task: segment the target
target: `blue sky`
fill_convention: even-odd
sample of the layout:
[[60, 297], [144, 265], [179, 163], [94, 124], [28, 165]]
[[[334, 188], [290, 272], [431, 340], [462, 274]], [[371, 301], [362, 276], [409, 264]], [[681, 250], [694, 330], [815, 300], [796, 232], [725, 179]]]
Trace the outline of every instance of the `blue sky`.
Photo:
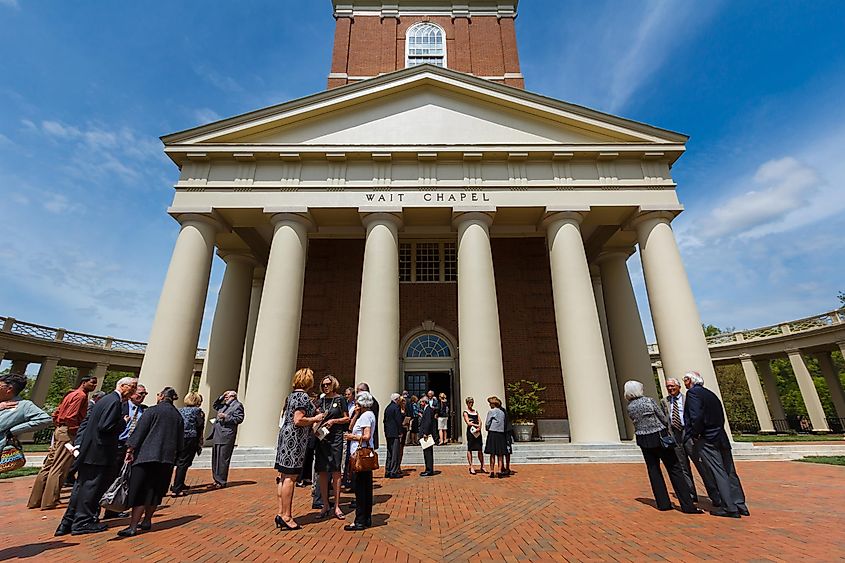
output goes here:
[[[329, 0], [221, 2], [85, 2], [0, 0], [0, 315], [82, 331], [146, 340], [178, 225], [165, 214], [178, 172], [162, 152], [158, 136], [325, 89], [334, 23]], [[672, 170], [687, 210], [674, 223], [704, 322], [746, 329], [834, 309], [837, 291], [844, 290], [842, 261], [845, 200], [840, 183], [845, 176], [845, 113], [841, 108], [845, 82], [844, 4], [836, 1], [586, 2], [555, 0], [522, 0], [517, 25], [522, 70], [529, 90], [691, 135], [688, 150]], [[638, 257], [630, 262], [649, 340], [651, 330]], [[223, 265], [216, 259], [202, 339], [206, 339]]]

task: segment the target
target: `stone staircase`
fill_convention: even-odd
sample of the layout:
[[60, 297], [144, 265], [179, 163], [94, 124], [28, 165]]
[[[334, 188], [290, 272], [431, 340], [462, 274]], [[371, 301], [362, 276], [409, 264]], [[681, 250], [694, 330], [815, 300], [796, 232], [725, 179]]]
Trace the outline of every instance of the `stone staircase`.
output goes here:
[[[512, 464], [629, 463], [642, 463], [642, 455], [639, 448], [629, 441], [618, 444], [573, 444], [563, 440], [548, 440], [541, 442], [515, 443], [512, 458]], [[795, 443], [756, 445], [748, 443], [734, 443], [733, 451], [735, 459], [741, 461], [785, 461], [799, 459], [806, 456], [845, 456], [845, 442], [837, 444], [805, 442]], [[244, 468], [273, 468], [276, 451], [272, 448], [244, 448], [235, 448], [231, 467]], [[435, 446], [435, 465], [466, 465], [466, 449], [461, 443], [445, 446]], [[403, 458], [403, 465], [423, 465], [422, 453], [419, 447], [407, 446]], [[202, 455], [195, 459], [193, 468], [210, 468], [211, 458], [211, 448], [205, 448]], [[43, 461], [44, 455], [29, 455], [28, 465], [39, 466]], [[383, 466], [386, 449], [382, 446], [378, 452]]]

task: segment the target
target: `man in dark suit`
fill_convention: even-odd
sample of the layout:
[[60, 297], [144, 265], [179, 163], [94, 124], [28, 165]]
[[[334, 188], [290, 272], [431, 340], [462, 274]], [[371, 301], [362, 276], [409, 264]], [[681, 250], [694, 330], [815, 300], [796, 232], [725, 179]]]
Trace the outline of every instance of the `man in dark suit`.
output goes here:
[[725, 421], [722, 403], [714, 393], [703, 386], [703, 378], [696, 372], [688, 372], [684, 377], [684, 383], [687, 389], [686, 399], [684, 441], [693, 440], [696, 454], [700, 457], [703, 464], [712, 474], [722, 505], [710, 513], [716, 516], [738, 518], [742, 515], [748, 516], [749, 512], [745, 502], [744, 492], [734, 466], [729, 438], [724, 428]]
[[216, 400], [212, 407], [218, 412], [213, 425], [212, 432], [208, 437], [212, 442], [212, 470], [214, 482], [213, 488], [223, 488], [227, 484], [229, 468], [235, 444], [238, 425], [244, 421], [244, 407], [237, 399], [237, 391], [229, 390]]
[[99, 511], [99, 500], [111, 484], [107, 477], [112, 474], [111, 468], [115, 463], [119, 437], [126, 427], [121, 414], [121, 405], [135, 392], [138, 379], [127, 377], [119, 380], [113, 393], [108, 394], [96, 403], [89, 417], [79, 448], [79, 454], [76, 461], [78, 474], [67, 509], [55, 533], [56, 537], [69, 533], [76, 535], [100, 532], [108, 527], [95, 521]]
[[[424, 440], [434, 436], [437, 431], [436, 424], [435, 410], [428, 403], [428, 399], [424, 397], [419, 401], [423, 408], [420, 422], [419, 433]], [[419, 475], [422, 477], [434, 476], [434, 446], [423, 449], [423, 454], [425, 465], [425, 471]]]
[[[373, 405], [370, 410], [374, 415], [377, 423], [379, 419], [380, 406], [374, 394], [371, 393], [369, 385], [365, 382], [361, 382], [356, 387], [356, 394], [362, 391], [370, 392], [373, 399]], [[379, 434], [378, 427], [372, 430], [373, 433], [374, 449], [379, 449]]]
[[686, 398], [681, 392], [681, 383], [675, 378], [667, 378], [666, 383], [667, 396], [660, 401], [662, 409], [670, 423], [669, 428], [677, 444], [674, 449], [686, 482], [692, 494], [692, 502], [699, 502], [691, 470], [690, 459], [695, 466], [704, 483], [705, 488], [713, 506], [716, 507], [721, 505], [721, 500], [711, 473], [702, 463], [699, 456], [695, 454], [693, 440], [683, 441]]
[[402, 428], [403, 418], [399, 404], [399, 400], [402, 396], [394, 392], [391, 396], [391, 401], [384, 411], [384, 426], [385, 436], [387, 440], [387, 456], [385, 472], [385, 478], [401, 478], [399, 468]]
[[[113, 482], [117, 477], [124, 462], [126, 451], [126, 444], [128, 439], [134, 431], [143, 413], [147, 407], [143, 402], [146, 398], [148, 393], [144, 385], [139, 384], [134, 392], [127, 401], [123, 402], [121, 408], [121, 413], [125, 426], [119, 437], [115, 463], [105, 477], [108, 482]], [[103, 515], [103, 519], [108, 519], [128, 516], [128, 513], [123, 513], [106, 510]]]

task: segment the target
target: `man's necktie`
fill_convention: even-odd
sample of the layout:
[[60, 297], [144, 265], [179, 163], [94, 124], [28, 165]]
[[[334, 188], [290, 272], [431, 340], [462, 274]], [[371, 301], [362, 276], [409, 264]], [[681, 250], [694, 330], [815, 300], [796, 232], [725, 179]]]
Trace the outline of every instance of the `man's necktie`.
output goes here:
[[680, 431], [683, 427], [680, 417], [679, 412], [679, 400], [676, 396], [673, 400], [673, 403], [671, 417], [672, 426]]
[[131, 435], [134, 430], [138, 420], [140, 412], [140, 410], [137, 406], [130, 420], [128, 428], [128, 432], [127, 437]]

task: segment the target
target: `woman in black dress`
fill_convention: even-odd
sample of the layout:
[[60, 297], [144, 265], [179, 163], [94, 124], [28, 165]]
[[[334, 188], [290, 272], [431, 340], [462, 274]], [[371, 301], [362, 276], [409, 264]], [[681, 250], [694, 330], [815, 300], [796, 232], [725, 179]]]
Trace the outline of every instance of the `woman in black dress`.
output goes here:
[[325, 518], [328, 514], [330, 509], [329, 496], [330, 477], [332, 490], [334, 496], [335, 516], [339, 519], [344, 519], [345, 515], [340, 508], [340, 480], [342, 473], [342, 466], [344, 445], [343, 432], [347, 430], [350, 419], [345, 398], [338, 394], [339, 384], [338, 380], [332, 375], [327, 375], [321, 379], [321, 391], [324, 395], [318, 404], [319, 412], [324, 413], [324, 418], [318, 429], [325, 429], [329, 432], [317, 443], [315, 464], [320, 480], [320, 491], [323, 503], [323, 509], [318, 517]]
[[480, 416], [478, 412], [474, 410], [474, 397], [466, 397], [466, 404], [467, 408], [463, 413], [464, 422], [467, 426], [467, 433], [466, 437], [467, 447], [467, 458], [469, 466], [469, 473], [475, 476], [476, 472], [474, 469], [472, 457], [474, 452], [476, 452], [480, 463], [480, 472], [485, 473], [484, 462], [483, 443], [481, 429]]
[[184, 446], [184, 426], [183, 417], [172, 403], [179, 398], [176, 392], [172, 387], [165, 387], [157, 396], [158, 404], [145, 410], [132, 434], [127, 441], [126, 457], [125, 461], [132, 464], [127, 502], [132, 508], [129, 526], [118, 532], [118, 536], [129, 537], [136, 535], [137, 529], [151, 530], [151, 518], [167, 491], [175, 463]]

